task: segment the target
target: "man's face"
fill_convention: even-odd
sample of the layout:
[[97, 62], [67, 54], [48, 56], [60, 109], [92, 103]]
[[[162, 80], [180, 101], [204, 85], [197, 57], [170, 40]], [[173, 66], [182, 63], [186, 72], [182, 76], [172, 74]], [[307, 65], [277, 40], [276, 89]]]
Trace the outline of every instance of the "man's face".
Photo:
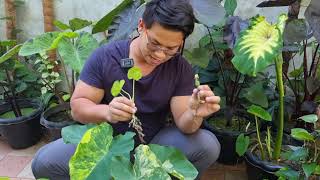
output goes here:
[[179, 53], [181, 47], [183, 43], [184, 34], [181, 32], [169, 30], [163, 27], [159, 24], [158, 23], [154, 23], [150, 29], [147, 29], [144, 24], [142, 20], [139, 22], [139, 26], [141, 37], [141, 44], [140, 49], [143, 56], [145, 60], [149, 65], [156, 66], [167, 61], [178, 53]]

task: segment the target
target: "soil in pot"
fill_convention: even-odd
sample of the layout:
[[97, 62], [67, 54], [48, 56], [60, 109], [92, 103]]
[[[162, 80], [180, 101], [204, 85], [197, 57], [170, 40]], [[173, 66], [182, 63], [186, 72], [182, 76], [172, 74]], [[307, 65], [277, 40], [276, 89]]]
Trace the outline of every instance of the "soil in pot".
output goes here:
[[[223, 164], [232, 165], [242, 162], [242, 158], [237, 155], [235, 144], [236, 144], [236, 140], [239, 134], [246, 131], [246, 127], [249, 121], [246, 118], [234, 116], [231, 123], [231, 126], [226, 126], [226, 120], [225, 118], [221, 116], [216, 116], [218, 117], [212, 117], [205, 121], [204, 124], [205, 128], [209, 130], [215, 134], [221, 145], [221, 150], [220, 155], [217, 161]], [[254, 132], [254, 127], [250, 125], [247, 133], [244, 134], [248, 134], [247, 135]]]
[[41, 130], [39, 120], [43, 109], [40, 101], [33, 100], [27, 99], [21, 99], [17, 101], [21, 109], [23, 116], [17, 117], [16, 118], [14, 114], [9, 103], [5, 103], [1, 105], [0, 112], [0, 132], [8, 142], [12, 148], [19, 149], [30, 147], [39, 141], [41, 136]]

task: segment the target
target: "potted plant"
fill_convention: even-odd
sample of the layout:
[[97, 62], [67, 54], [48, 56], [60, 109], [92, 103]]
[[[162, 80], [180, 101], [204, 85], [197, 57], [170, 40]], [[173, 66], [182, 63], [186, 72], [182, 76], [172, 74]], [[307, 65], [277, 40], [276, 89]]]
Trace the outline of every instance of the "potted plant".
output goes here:
[[43, 110], [42, 102], [36, 99], [31, 100], [31, 99], [22, 98], [22, 94], [27, 88], [27, 82], [33, 82], [37, 80], [32, 74], [27, 72], [23, 65], [15, 58], [17, 53], [21, 47], [21, 45], [16, 45], [15, 41], [10, 40], [8, 41], [0, 41], [0, 50], [1, 54], [0, 61], [1, 68], [0, 73], [0, 82], [1, 90], [0, 92], [5, 102], [0, 105], [0, 133], [7, 139], [9, 144], [14, 148], [20, 149], [21, 148], [25, 148], [35, 144], [41, 137], [39, 118]]
[[[24, 43], [19, 52], [21, 56], [29, 57], [31, 56], [36, 57], [35, 64], [37, 71], [41, 73], [41, 80], [43, 85], [41, 89], [43, 96], [46, 101], [50, 101], [50, 97], [55, 96], [59, 101], [49, 105], [49, 108], [44, 111], [41, 116], [41, 124], [45, 126], [48, 130], [52, 141], [61, 137], [61, 129], [68, 125], [76, 123], [71, 116], [70, 105], [68, 101], [73, 92], [76, 80], [86, 60], [93, 50], [98, 47], [98, 42], [90, 33], [84, 32], [75, 32], [93, 24], [91, 22], [77, 18], [75, 18], [69, 21], [69, 26], [59, 21], [55, 21], [56, 26], [63, 30], [62, 32], [50, 32], [42, 34]], [[50, 61], [46, 55], [46, 51], [57, 49], [58, 61]], [[68, 88], [67, 93], [61, 93], [61, 90], [58, 90], [57, 86], [62, 80], [63, 77]], [[67, 67], [71, 68], [71, 73], [69, 76]], [[58, 74], [60, 66], [63, 75]]]
[[[284, 92], [282, 76], [282, 64], [283, 62], [281, 53], [283, 44], [283, 37], [282, 37], [287, 17], [286, 15], [280, 15], [276, 24], [272, 25], [267, 22], [264, 17], [260, 16], [254, 17], [250, 23], [249, 28], [241, 33], [235, 47], [235, 55], [232, 61], [233, 64], [241, 73], [256, 76], [258, 72], [262, 71], [271, 64], [275, 64], [276, 80], [276, 87], [278, 91], [279, 104], [275, 120], [276, 128], [276, 136], [274, 140], [274, 146], [272, 154], [272, 160], [274, 160], [276, 165], [280, 157], [283, 139], [284, 119]], [[249, 161], [253, 158], [246, 158], [249, 164], [253, 164], [257, 167], [262, 170], [268, 171], [264, 165], [263, 157], [261, 152], [261, 156], [254, 161]], [[249, 137], [242, 135], [240, 135], [244, 139]], [[265, 150], [260, 144], [260, 149]], [[243, 142], [248, 142], [248, 140], [244, 140]], [[247, 177], [251, 177], [249, 173]]]

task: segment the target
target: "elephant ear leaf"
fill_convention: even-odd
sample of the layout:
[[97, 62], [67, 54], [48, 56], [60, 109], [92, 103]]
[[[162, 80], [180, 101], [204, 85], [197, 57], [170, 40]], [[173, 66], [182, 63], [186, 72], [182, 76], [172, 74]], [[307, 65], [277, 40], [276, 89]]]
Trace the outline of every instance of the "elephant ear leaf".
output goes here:
[[244, 31], [240, 34], [240, 37], [236, 43], [234, 51], [235, 57], [231, 60], [236, 69], [242, 73], [247, 75], [256, 76], [258, 72], [262, 71], [268, 66], [272, 64], [282, 49], [283, 41], [282, 35], [285, 24], [287, 17], [286, 15], [280, 15], [277, 24], [273, 25], [267, 22], [263, 16], [258, 16], [253, 19], [248, 29]]

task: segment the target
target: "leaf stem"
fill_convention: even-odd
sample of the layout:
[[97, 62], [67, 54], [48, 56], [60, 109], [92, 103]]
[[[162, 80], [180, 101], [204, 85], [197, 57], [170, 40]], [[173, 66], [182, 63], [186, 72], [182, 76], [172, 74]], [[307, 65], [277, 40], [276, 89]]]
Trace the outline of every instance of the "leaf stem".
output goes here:
[[257, 117], [255, 115], [256, 128], [258, 141], [260, 148], [261, 156], [262, 160], [265, 160], [265, 155], [263, 149], [262, 142], [261, 144], [260, 131]]

